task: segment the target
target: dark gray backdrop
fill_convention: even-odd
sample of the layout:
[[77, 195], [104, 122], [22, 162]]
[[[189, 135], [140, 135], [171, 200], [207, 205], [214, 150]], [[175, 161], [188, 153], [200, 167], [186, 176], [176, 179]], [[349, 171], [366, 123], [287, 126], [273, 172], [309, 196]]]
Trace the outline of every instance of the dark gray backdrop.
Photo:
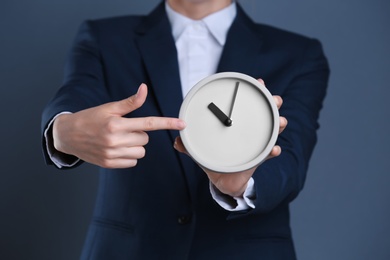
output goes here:
[[[383, 260], [390, 259], [390, 227], [389, 150], [390, 140], [387, 134], [390, 129], [387, 97], [390, 93], [388, 85], [390, 70], [390, 0], [295, 0], [241, 0], [242, 5], [255, 20], [318, 38], [322, 41], [332, 69], [329, 91], [321, 117], [321, 126], [318, 145], [315, 151], [304, 191], [292, 205], [292, 222], [299, 259], [306, 260], [352, 259], [357, 260], [370, 259]], [[94, 202], [97, 180], [94, 166], [85, 165], [73, 171], [60, 172], [44, 165], [40, 148], [40, 115], [42, 108], [61, 83], [64, 59], [81, 20], [133, 13], [147, 13], [157, 4], [159, 0], [138, 1], [122, 0], [51, 0], [19, 1], [1, 0], [0, 5], [0, 122], [1, 153], [0, 210], [0, 259], [78, 259]]]

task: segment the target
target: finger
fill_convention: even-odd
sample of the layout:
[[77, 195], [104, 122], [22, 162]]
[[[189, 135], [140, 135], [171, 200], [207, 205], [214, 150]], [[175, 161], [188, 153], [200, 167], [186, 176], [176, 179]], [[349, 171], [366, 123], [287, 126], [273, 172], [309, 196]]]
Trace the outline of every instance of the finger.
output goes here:
[[265, 83], [263, 79], [259, 78], [258, 80], [261, 84], [265, 86]]
[[274, 95], [273, 97], [276, 104], [278, 108], [279, 109], [280, 109], [283, 103], [283, 99], [279, 96], [278, 95]]
[[134, 167], [137, 165], [138, 161], [137, 159], [114, 159], [110, 160], [106, 160], [102, 163], [98, 163], [96, 164], [104, 168], [118, 169], [123, 168], [129, 168]]
[[281, 147], [279, 145], [275, 145], [271, 151], [268, 157], [268, 159], [276, 157], [280, 155], [281, 153]]
[[279, 134], [283, 132], [287, 126], [288, 122], [286, 118], [284, 117], [280, 117], [279, 130]]
[[147, 133], [142, 131], [126, 132], [125, 130], [124, 132], [116, 135], [110, 140], [107, 143], [107, 147], [115, 148], [124, 147], [142, 146], [146, 145], [149, 141], [149, 137]]
[[185, 147], [184, 146], [184, 145], [181, 138], [180, 137], [176, 137], [174, 144], [174, 148], [178, 151], [182, 153], [184, 153], [188, 155], [188, 153]]
[[125, 127], [130, 131], [128, 132], [139, 131], [145, 131], [166, 130], [182, 130], [184, 129], [186, 125], [184, 121], [180, 119], [176, 118], [158, 117], [145, 117], [143, 118], [137, 118], [125, 119], [126, 121]]
[[123, 147], [112, 149], [108, 149], [104, 152], [104, 156], [105, 160], [124, 159], [140, 159], [144, 157], [146, 152], [145, 148], [142, 146], [135, 146], [133, 147]]
[[146, 84], [142, 83], [138, 89], [137, 93], [125, 99], [115, 102], [110, 103], [112, 110], [111, 112], [118, 115], [123, 116], [137, 109], [143, 105], [146, 99], [147, 95], [147, 88]]
[[134, 146], [136, 147], [123, 148], [119, 150], [119, 155], [117, 159], [140, 159], [145, 157], [146, 151], [144, 147], [142, 146]]

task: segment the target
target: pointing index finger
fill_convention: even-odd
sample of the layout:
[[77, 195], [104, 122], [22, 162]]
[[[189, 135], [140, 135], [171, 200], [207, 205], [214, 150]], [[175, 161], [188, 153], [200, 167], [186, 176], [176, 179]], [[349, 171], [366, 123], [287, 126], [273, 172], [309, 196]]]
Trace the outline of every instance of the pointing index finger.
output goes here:
[[182, 120], [177, 118], [159, 117], [145, 117], [141, 118], [132, 118], [127, 120], [128, 129], [131, 129], [131, 131], [146, 131], [167, 130], [183, 130], [186, 126], [185, 122]]

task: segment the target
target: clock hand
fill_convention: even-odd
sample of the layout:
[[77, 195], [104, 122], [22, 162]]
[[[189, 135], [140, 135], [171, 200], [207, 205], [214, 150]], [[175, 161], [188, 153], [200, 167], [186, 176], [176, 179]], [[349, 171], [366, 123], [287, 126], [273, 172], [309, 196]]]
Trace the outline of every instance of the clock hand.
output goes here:
[[237, 81], [235, 87], [234, 93], [233, 96], [233, 100], [231, 105], [229, 114], [229, 118], [231, 118], [233, 110], [233, 109], [235, 102], [239, 86], [240, 82]]
[[208, 105], [209, 110], [226, 126], [228, 126], [228, 127], [232, 125], [232, 120], [227, 116], [212, 102]]

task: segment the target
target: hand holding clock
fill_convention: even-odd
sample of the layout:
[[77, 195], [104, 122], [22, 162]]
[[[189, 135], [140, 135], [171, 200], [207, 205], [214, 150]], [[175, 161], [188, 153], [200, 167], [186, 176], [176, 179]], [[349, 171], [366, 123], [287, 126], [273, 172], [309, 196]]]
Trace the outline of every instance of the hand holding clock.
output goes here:
[[[244, 171], [227, 174], [225, 173], [220, 173], [212, 171], [203, 167], [202, 168], [207, 175], [210, 180], [216, 187], [221, 192], [231, 196], [238, 197], [242, 195], [246, 188], [248, 182], [258, 166], [252, 168]], [[208, 108], [226, 127], [230, 127], [226, 123], [226, 118], [230, 119], [234, 105], [234, 103], [237, 93], [239, 84], [236, 84], [235, 90], [233, 96], [233, 100], [231, 104], [229, 116], [225, 115], [222, 111], [216, 112], [211, 110], [215, 108]], [[188, 153], [184, 146], [180, 137], [177, 137], [174, 146], [179, 152]], [[281, 152], [281, 148], [276, 144], [272, 149], [270, 153], [267, 158], [268, 159], [278, 156]], [[284, 130], [287, 125], [287, 120], [283, 117], [279, 117], [279, 134]], [[280, 96], [273, 96], [273, 97], [278, 109], [282, 106], [283, 101]], [[223, 113], [225, 118], [218, 114]], [[260, 78], [259, 80], [263, 85], [264, 83]]]

